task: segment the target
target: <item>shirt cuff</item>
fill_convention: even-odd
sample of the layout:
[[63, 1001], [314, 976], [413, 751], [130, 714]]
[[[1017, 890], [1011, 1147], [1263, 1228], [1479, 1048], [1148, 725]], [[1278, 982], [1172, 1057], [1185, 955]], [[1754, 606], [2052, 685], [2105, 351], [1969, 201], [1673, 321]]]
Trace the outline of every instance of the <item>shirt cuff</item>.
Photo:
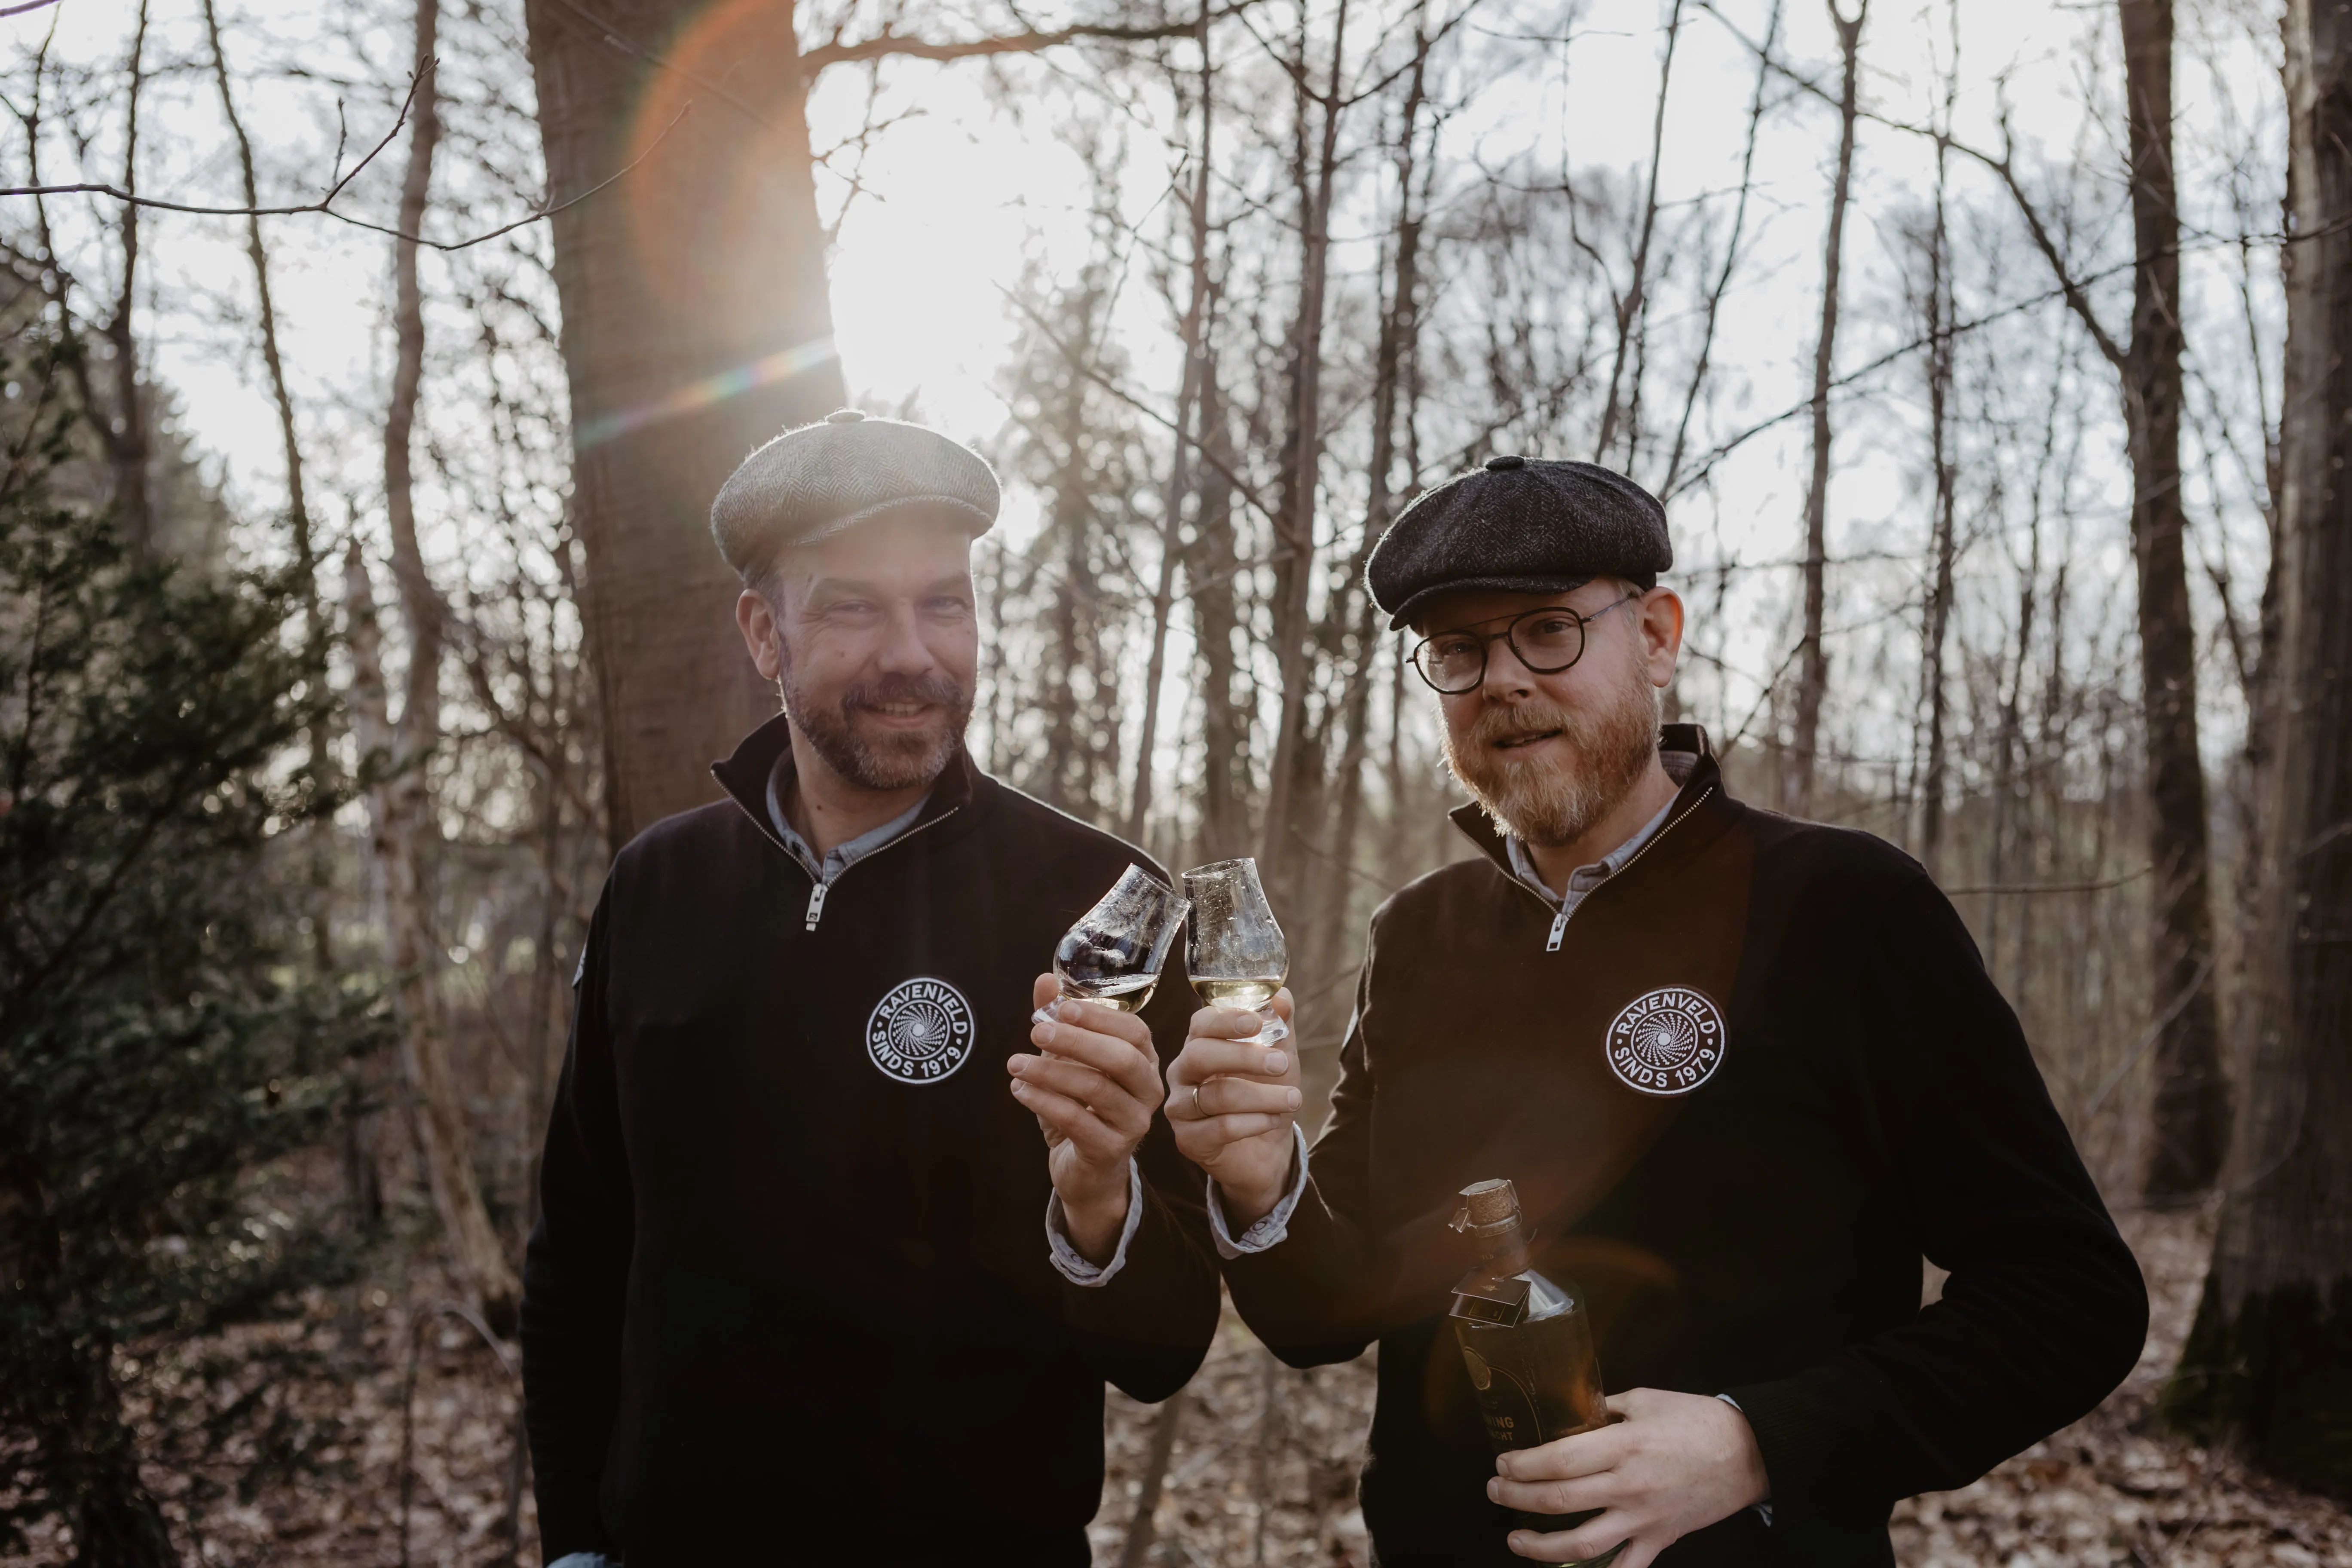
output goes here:
[[1296, 1145], [1295, 1176], [1276, 1207], [1247, 1228], [1237, 1239], [1231, 1235], [1214, 1179], [1209, 1178], [1207, 1197], [1207, 1212], [1212, 1237], [1221, 1259], [1229, 1259], [1265, 1251], [1286, 1238], [1286, 1225], [1302, 1196], [1307, 1177], [1308, 1152], [1302, 1130], [1294, 1122], [1293, 1130]]
[[[1772, 1503], [1769, 1500], [1751, 1506], [1752, 1510], [1768, 1528], [1774, 1524]], [[1744, 1411], [1736, 1399], [1727, 1394], [1718, 1394], [1716, 1397], [1745, 1415]]]
[[1064, 1278], [1078, 1287], [1097, 1288], [1108, 1284], [1125, 1265], [1129, 1247], [1139, 1227], [1144, 1205], [1139, 1169], [1132, 1156], [1129, 1162], [1129, 1204], [1126, 1219], [1113, 1256], [1108, 1263], [1097, 1268], [1079, 1254], [1067, 1239], [1066, 1211], [1057, 1190], [1049, 1197], [1045, 1220], [1045, 1230], [1053, 1263]]

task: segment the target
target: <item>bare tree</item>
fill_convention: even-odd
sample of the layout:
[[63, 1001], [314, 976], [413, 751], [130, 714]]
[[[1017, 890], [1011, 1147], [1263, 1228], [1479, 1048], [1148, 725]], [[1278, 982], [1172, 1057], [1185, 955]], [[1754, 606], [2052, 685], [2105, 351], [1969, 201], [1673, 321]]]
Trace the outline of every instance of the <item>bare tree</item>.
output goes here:
[[1820, 718], [1828, 686], [1828, 661], [1823, 637], [1826, 565], [1826, 510], [1831, 472], [1832, 429], [1829, 406], [1839, 310], [1843, 228], [1849, 203], [1858, 106], [1858, 48], [1869, 0], [1862, 0], [1851, 19], [1827, 0], [1841, 52], [1840, 137], [1824, 247], [1823, 287], [1814, 362], [1811, 403], [1811, 467], [1804, 515], [1803, 618], [1792, 744], [1783, 781], [1783, 804], [1794, 816], [1809, 816], [1814, 808]]
[[2343, 951], [2352, 922], [2352, 490], [2344, 480], [2352, 448], [2352, 15], [2340, 6], [2289, 0], [2284, 30], [2289, 129], [2286, 391], [2281, 426], [2280, 552], [2273, 572], [2280, 626], [2273, 695], [2260, 719], [2281, 731], [2266, 776], [2259, 924], [2249, 967], [2250, 1047], [2243, 1111], [2209, 1275], [2194, 1329], [2166, 1399], [2173, 1415], [2210, 1439], [2229, 1441], [2270, 1472], [2295, 1484], [2352, 1500], [2352, 1320], [2342, 1297], [2352, 1270], [2352, 967]]

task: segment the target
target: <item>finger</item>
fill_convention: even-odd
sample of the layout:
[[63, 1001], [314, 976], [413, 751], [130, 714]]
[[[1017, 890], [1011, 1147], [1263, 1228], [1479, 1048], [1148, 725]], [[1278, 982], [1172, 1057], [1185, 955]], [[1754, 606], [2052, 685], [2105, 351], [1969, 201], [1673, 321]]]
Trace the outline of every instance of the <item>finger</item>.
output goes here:
[[1507, 1540], [1513, 1553], [1549, 1563], [1580, 1563], [1601, 1556], [1633, 1535], [1624, 1523], [1606, 1513], [1574, 1530], [1545, 1533], [1526, 1530], [1513, 1531]]
[[1183, 1099], [1188, 1100], [1194, 1120], [1236, 1113], [1261, 1113], [1277, 1116], [1298, 1110], [1303, 1099], [1299, 1089], [1286, 1085], [1264, 1083], [1233, 1077], [1220, 1077], [1192, 1089]]
[[1043, 1005], [1041, 1008], [1063, 1025], [1118, 1038], [1138, 1051], [1149, 1053], [1153, 1049], [1149, 1026], [1137, 1015], [1083, 999], [1066, 997]]
[[1016, 1079], [1012, 1090], [1022, 1104], [1034, 1113], [1042, 1124], [1062, 1134], [1090, 1161], [1098, 1165], [1112, 1165], [1131, 1155], [1134, 1142], [1111, 1128], [1082, 1103], [1045, 1089]]
[[1496, 1474], [1504, 1479], [1518, 1481], [1561, 1480], [1599, 1474], [1614, 1467], [1624, 1455], [1627, 1441], [1621, 1428], [1613, 1426], [1561, 1438], [1532, 1448], [1505, 1451], [1496, 1461]]
[[1179, 1121], [1179, 1149], [1197, 1163], [1202, 1154], [1212, 1154], [1228, 1144], [1277, 1131], [1287, 1134], [1294, 1122], [1290, 1116], [1258, 1113], [1239, 1113]]
[[[1060, 1058], [1080, 1062], [1121, 1082], [1129, 1093], [1150, 1103], [1157, 1103], [1159, 1071], [1156, 1057], [1125, 1037], [1067, 1022], [1033, 1023], [1031, 1041], [1041, 1049]], [[1108, 1011], [1087, 1007], [1088, 1014]]]
[[1618, 1489], [1610, 1474], [1567, 1480], [1515, 1481], [1497, 1478], [1487, 1481], [1487, 1498], [1501, 1506], [1538, 1515], [1561, 1515], [1589, 1511], [1615, 1502]]
[[1264, 1019], [1254, 1011], [1203, 1007], [1195, 1013], [1188, 1026], [1188, 1035], [1192, 1038], [1244, 1039], [1264, 1027]]
[[1295, 1054], [1281, 1046], [1270, 1047], [1196, 1037], [1189, 1040], [1170, 1070], [1171, 1083], [1198, 1084], [1217, 1077], [1231, 1075], [1272, 1081], [1294, 1079]]
[[1270, 1004], [1271, 1010], [1286, 1023], [1293, 1021], [1295, 1013], [1295, 999], [1289, 988], [1286, 986], [1279, 989]]
[[1057, 1058], [1017, 1056], [1008, 1058], [1007, 1067], [1014, 1079], [1087, 1107], [1100, 1120], [1136, 1142], [1140, 1140], [1150, 1124], [1152, 1103], [1139, 1100], [1123, 1084], [1087, 1066]]

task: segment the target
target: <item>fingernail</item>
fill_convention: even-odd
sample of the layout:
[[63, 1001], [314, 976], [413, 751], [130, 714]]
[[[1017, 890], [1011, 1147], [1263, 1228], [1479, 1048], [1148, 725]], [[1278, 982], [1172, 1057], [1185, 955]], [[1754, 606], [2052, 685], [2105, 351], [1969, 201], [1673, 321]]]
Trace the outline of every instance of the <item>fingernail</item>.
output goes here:
[[1301, 1105], [1301, 1094], [1297, 1089], [1291, 1089], [1286, 1093], [1286, 1108], [1294, 1110]]
[[1278, 1047], [1267, 1051], [1265, 1061], [1266, 1071], [1273, 1073], [1279, 1073], [1286, 1070], [1288, 1063], [1286, 1054]]
[[1491, 1479], [1486, 1484], [1486, 1494], [1491, 1500], [1499, 1500], [1499, 1481]]
[[1012, 1085], [1012, 1089], [1016, 1097], [1024, 1098], [1029, 1088], [1024, 1080], [1015, 1079]]

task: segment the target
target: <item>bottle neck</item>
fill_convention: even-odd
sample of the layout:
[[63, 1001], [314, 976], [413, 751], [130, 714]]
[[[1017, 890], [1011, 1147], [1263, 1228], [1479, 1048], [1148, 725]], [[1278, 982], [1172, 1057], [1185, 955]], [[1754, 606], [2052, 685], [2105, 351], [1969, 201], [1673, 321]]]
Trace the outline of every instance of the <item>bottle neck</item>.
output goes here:
[[1530, 1267], [1526, 1234], [1516, 1215], [1507, 1226], [1481, 1240], [1481, 1267], [1491, 1276], [1507, 1278], [1527, 1271]]

